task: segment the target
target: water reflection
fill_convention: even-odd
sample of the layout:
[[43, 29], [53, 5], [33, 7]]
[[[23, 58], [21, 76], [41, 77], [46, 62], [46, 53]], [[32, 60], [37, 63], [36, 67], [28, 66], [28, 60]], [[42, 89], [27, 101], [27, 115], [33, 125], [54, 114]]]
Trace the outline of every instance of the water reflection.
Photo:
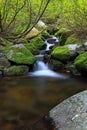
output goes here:
[[49, 110], [53, 108], [56, 105], [65, 99], [76, 93], [86, 89], [87, 85], [77, 81], [73, 79], [60, 79], [56, 78], [34, 77], [19, 77], [21, 78], [15, 77], [12, 78], [8, 77], [10, 78], [5, 78], [0, 81], [0, 130], [24, 130], [30, 127], [30, 125], [37, 121], [39, 119], [43, 116], [47, 114]]

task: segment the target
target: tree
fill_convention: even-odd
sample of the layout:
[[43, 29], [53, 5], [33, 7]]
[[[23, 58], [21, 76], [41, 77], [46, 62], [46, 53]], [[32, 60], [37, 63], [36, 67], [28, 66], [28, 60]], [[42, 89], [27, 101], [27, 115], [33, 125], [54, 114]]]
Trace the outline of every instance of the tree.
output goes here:
[[[0, 37], [3, 37], [10, 40], [13, 40], [23, 37], [29, 33], [32, 29], [38, 22], [42, 16], [46, 9], [46, 8], [48, 5], [50, 1], [51, 0], [38, 0], [37, 7], [38, 5], [37, 9], [38, 7], [37, 11], [34, 7], [33, 0], [19, 0], [21, 1], [17, 0], [0, 0]], [[36, 14], [35, 12], [34, 10], [36, 10]]]

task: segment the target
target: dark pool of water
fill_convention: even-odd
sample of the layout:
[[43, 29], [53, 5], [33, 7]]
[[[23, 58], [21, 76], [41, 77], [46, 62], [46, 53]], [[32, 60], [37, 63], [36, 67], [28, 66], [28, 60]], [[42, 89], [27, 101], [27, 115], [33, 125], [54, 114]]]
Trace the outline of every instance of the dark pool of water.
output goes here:
[[53, 78], [39, 77], [31, 77], [27, 76], [29, 77], [17, 77], [9, 78], [11, 77], [4, 78], [0, 80], [0, 130], [28, 130], [30, 129], [26, 129], [30, 127], [30, 125], [34, 123], [49, 112], [52, 108], [65, 99], [79, 92], [87, 89], [87, 84], [76, 80], [72, 78], [64, 79]]

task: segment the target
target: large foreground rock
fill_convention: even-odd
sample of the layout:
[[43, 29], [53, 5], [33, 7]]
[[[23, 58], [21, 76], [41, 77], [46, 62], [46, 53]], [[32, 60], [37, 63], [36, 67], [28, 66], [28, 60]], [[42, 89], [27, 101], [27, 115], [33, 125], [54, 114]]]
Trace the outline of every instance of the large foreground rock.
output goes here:
[[49, 112], [49, 115], [50, 117], [53, 121], [55, 126], [55, 130], [87, 130], [87, 91], [82, 91], [84, 92], [78, 93], [79, 94], [73, 96], [66, 100], [61, 103]]

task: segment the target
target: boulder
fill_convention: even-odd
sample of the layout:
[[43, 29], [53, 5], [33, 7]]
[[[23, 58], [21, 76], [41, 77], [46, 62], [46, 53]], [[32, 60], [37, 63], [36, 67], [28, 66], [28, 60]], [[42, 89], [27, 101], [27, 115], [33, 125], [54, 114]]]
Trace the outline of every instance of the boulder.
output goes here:
[[0, 52], [0, 71], [1, 71], [5, 70], [3, 69], [9, 67], [10, 65], [10, 63], [7, 58], [5, 54], [1, 49]]
[[54, 123], [55, 130], [87, 130], [87, 91], [83, 91], [83, 92], [77, 94], [67, 99], [58, 105], [49, 112], [49, 117], [51, 118], [52, 122], [53, 125]]
[[74, 49], [70, 49], [72, 48], [67, 45], [63, 45], [65, 46], [59, 46], [55, 48], [54, 49], [51, 54], [52, 58], [58, 60], [59, 60], [65, 63], [70, 60], [74, 59], [77, 55]]
[[40, 33], [34, 26], [31, 31], [25, 36], [25, 39], [29, 39], [34, 37], [38, 35]]
[[81, 74], [86, 75], [87, 75], [87, 52], [85, 52], [76, 57], [74, 64], [77, 69]]
[[40, 31], [46, 29], [47, 27], [45, 23], [43, 21], [39, 20], [35, 27], [36, 27], [36, 29]]
[[38, 37], [34, 38], [34, 39], [29, 42], [31, 43], [24, 43], [23, 45], [29, 50], [33, 53], [37, 51], [36, 50], [40, 49], [44, 46], [46, 46], [44, 41], [39, 37]]
[[18, 76], [16, 75], [22, 75], [27, 74], [29, 70], [28, 66], [24, 66], [23, 64], [23, 66], [21, 65], [19, 66], [12, 66], [5, 69], [4, 70], [4, 75], [7, 76], [16, 76], [14, 75]]
[[11, 61], [16, 63], [17, 64], [23, 64], [30, 65], [34, 63], [35, 62], [35, 58], [31, 52], [22, 44], [17, 44], [12, 46], [11, 46], [5, 49], [5, 51], [7, 58]]

